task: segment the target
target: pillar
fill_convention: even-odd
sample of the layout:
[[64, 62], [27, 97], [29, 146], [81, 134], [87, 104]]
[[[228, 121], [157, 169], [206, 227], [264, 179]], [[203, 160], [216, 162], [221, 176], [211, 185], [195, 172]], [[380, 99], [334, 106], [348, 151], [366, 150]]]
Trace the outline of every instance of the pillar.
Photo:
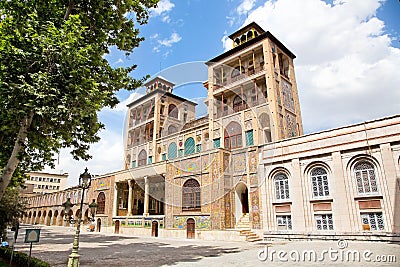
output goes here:
[[128, 186], [129, 190], [128, 197], [128, 209], [127, 216], [132, 216], [132, 204], [133, 188], [133, 182], [135, 181], [131, 180], [128, 180]]
[[144, 177], [145, 184], [145, 188], [144, 205], [144, 214], [142, 215], [147, 216], [150, 214], [148, 213], [149, 207], [149, 180], [147, 176]]
[[114, 188], [114, 192], [113, 205], [113, 209], [112, 216], [115, 217], [116, 217], [118, 213], [117, 214], [118, 208], [118, 183], [115, 183]]

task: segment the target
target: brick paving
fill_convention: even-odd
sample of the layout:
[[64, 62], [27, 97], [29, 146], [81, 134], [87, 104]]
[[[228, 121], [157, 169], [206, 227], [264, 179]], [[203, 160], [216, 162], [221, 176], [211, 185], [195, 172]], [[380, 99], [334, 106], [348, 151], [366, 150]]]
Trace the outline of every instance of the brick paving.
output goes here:
[[[346, 248], [340, 250], [336, 241], [301, 241], [287, 242], [287, 241], [263, 243], [234, 242], [174, 239], [170, 238], [140, 237], [89, 232], [84, 229], [81, 233], [79, 253], [81, 257], [80, 262], [81, 266], [189, 266], [238, 266], [242, 267], [251, 266], [293, 266], [313, 266], [317, 264], [325, 266], [399, 266], [400, 258], [400, 244], [394, 244], [379, 242], [361, 242], [349, 241]], [[75, 228], [38, 226], [41, 230], [40, 242], [33, 245], [32, 256], [48, 261], [53, 266], [66, 266], [72, 245]], [[329, 253], [336, 250], [346, 255], [347, 251], [360, 251], [361, 258], [359, 262], [334, 260], [335, 254], [331, 255], [333, 260], [329, 259]], [[29, 244], [23, 243], [25, 229], [24, 225], [21, 230], [15, 247], [17, 251], [29, 252]], [[317, 260], [323, 255], [325, 260], [318, 262], [303, 260], [301, 253], [305, 250], [316, 250]], [[382, 263], [373, 262], [376, 255], [392, 255], [396, 256], [396, 262]], [[261, 250], [265, 251], [267, 245], [269, 258], [264, 261], [258, 259], [258, 255]], [[366, 262], [361, 254], [366, 251], [367, 255], [371, 262]], [[300, 251], [300, 258], [298, 262], [293, 261], [297, 255], [294, 251]], [[281, 249], [281, 260], [277, 255]], [[259, 255], [265, 258], [265, 252]], [[328, 250], [324, 255], [323, 250]], [[273, 257], [271, 261], [271, 252]], [[286, 258], [287, 262], [283, 262]]]

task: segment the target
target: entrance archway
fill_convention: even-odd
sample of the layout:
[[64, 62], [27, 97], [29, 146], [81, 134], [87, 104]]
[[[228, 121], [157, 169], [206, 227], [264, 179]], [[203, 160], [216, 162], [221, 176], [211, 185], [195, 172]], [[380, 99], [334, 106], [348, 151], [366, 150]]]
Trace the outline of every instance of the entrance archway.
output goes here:
[[119, 234], [120, 222], [121, 221], [117, 220], [115, 222], [115, 227], [114, 232], [115, 234]]
[[97, 232], [100, 232], [101, 230], [101, 220], [99, 217], [97, 220]]
[[242, 182], [238, 183], [235, 189], [236, 192], [235, 196], [236, 194], [235, 200], [236, 198], [236, 217], [238, 221], [244, 214], [245, 214], [249, 213], [248, 190], [247, 186]]
[[190, 239], [194, 239], [195, 237], [195, 220], [193, 218], [189, 218], [187, 221], [187, 238]]
[[156, 221], [152, 221], [152, 236], [154, 237], [158, 237], [158, 222]]

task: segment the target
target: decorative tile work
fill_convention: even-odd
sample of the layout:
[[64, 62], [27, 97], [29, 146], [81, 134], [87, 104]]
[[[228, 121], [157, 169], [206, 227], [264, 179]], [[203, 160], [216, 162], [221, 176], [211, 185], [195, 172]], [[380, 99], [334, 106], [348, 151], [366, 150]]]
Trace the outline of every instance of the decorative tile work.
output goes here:
[[252, 151], [250, 152], [249, 153], [249, 172], [257, 172], [258, 162], [258, 152], [256, 151]]
[[195, 228], [198, 229], [209, 229], [210, 227], [210, 217], [208, 216], [174, 216], [174, 221], [173, 228], [184, 229], [186, 229], [186, 223], [189, 218], [193, 218], [195, 221]]
[[251, 174], [250, 176], [249, 174], [250, 186], [252, 188], [258, 187], [259, 183], [257, 174]]
[[259, 191], [261, 190], [257, 190], [253, 192], [250, 192], [251, 206], [251, 218], [252, 228], [256, 229], [260, 229], [261, 228], [261, 224], [260, 213], [261, 208], [259, 200]]
[[220, 222], [220, 209], [219, 202], [220, 201], [216, 200], [210, 205], [212, 206], [211, 217], [211, 229], [220, 229], [219, 220]]
[[246, 155], [245, 153], [241, 153], [241, 154], [232, 155], [232, 163], [233, 175], [238, 175], [242, 174], [246, 172]]
[[245, 122], [245, 130], [249, 130], [253, 129], [252, 122], [253, 121], [249, 120]]
[[228, 193], [224, 196], [225, 204], [225, 228], [232, 228], [232, 223], [231, 218], [232, 208], [230, 198], [231, 194], [229, 193]]

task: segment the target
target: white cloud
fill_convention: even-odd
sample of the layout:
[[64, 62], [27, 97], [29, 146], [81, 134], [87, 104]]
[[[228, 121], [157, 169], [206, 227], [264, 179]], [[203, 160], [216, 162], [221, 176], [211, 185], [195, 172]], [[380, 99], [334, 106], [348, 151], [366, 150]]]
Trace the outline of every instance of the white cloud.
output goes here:
[[156, 39], [159, 35], [160, 34], [156, 33], [152, 35], [151, 34], [150, 39]]
[[170, 23], [171, 21], [171, 17], [170, 19], [169, 15], [164, 15], [161, 20], [163, 21], [161, 22]]
[[158, 3], [156, 8], [151, 8], [150, 11], [153, 16], [158, 16], [162, 14], [170, 11], [174, 8], [175, 4], [171, 2], [169, 1], [171, 0], [160, 0]]
[[69, 174], [67, 185], [68, 187], [73, 186], [78, 184], [79, 175], [84, 172], [85, 167], [88, 167], [89, 171], [92, 175], [109, 173], [115, 171], [121, 170], [123, 166], [123, 137], [122, 132], [114, 132], [107, 129], [99, 134], [101, 141], [92, 145], [88, 153], [94, 157], [88, 161], [78, 161], [74, 160], [67, 149], [63, 149], [59, 155], [59, 159], [56, 163], [55, 169], [46, 168], [45, 171], [55, 173], [68, 172]]
[[236, 10], [239, 15], [243, 15], [248, 13], [255, 5], [256, 0], [243, 0], [243, 2], [238, 6]]
[[166, 39], [160, 40], [158, 40], [158, 42], [161, 46], [170, 47], [175, 43], [179, 42], [182, 39], [180, 35], [179, 34], [174, 32], [175, 33], [172, 33], [170, 37]]
[[[396, 89], [400, 83], [400, 77], [397, 66], [400, 61], [400, 49], [391, 46], [391, 39], [384, 31], [384, 22], [376, 17], [376, 11], [383, 2], [379, 0], [348, 0], [335, 1], [331, 4], [316, 0], [270, 0], [252, 11], [243, 25], [254, 21], [266, 30], [270, 31], [298, 57], [295, 61], [295, 68], [305, 129], [307, 132], [335, 127], [399, 113], [400, 107], [400, 90]], [[222, 38], [224, 48], [231, 47], [228, 38]]]

